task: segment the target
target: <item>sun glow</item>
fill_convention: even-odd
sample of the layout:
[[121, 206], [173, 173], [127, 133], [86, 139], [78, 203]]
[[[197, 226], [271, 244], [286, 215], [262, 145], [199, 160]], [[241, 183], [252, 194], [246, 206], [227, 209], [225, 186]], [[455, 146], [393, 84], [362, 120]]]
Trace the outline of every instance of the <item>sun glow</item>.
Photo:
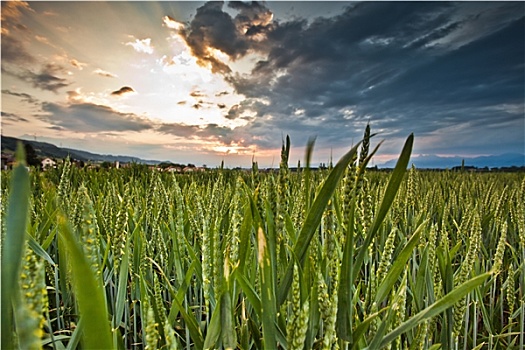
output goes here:
[[221, 154], [228, 154], [249, 155], [257, 153], [257, 147], [254, 145], [244, 145], [241, 143], [245, 140], [241, 140], [238, 142], [232, 142], [228, 145], [220, 144], [215, 145], [210, 148], [211, 151]]
[[[128, 76], [126, 84], [132, 86], [140, 86], [135, 95], [117, 99], [104, 96], [84, 96], [91, 100], [105, 103], [123, 112], [134, 112], [141, 111], [141, 115], [158, 122], [167, 123], [181, 123], [187, 125], [200, 125], [215, 124], [222, 127], [235, 127], [244, 125], [248, 122], [244, 119], [234, 120], [226, 118], [230, 109], [242, 101], [243, 97], [236, 94], [221, 74], [213, 72], [211, 66], [203, 66], [193, 54], [179, 32], [171, 32], [168, 38], [170, 54], [165, 53], [161, 55], [155, 51], [148, 55], [142, 54], [140, 63], [132, 71], [122, 72], [115, 72], [120, 76]], [[228, 56], [220, 50], [210, 48], [210, 54], [219, 61], [229, 62]], [[180, 26], [174, 21], [164, 17], [164, 23], [167, 28], [180, 30]]]

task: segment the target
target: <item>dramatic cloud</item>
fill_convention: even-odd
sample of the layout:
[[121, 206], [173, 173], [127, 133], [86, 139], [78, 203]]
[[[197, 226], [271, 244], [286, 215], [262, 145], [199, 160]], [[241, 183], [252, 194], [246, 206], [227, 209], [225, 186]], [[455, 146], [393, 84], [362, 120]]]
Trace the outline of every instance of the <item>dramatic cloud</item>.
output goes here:
[[223, 2], [208, 2], [199, 8], [186, 33], [185, 38], [193, 53], [202, 65], [210, 64], [214, 72], [231, 73], [231, 68], [219, 56], [223, 54], [233, 60], [243, 57], [251, 50], [257, 50], [260, 42], [265, 38], [266, 33], [271, 27], [272, 15], [268, 9], [256, 2], [249, 4], [233, 2], [228, 5], [240, 12], [234, 19], [223, 10]]
[[131, 46], [138, 52], [149, 54], [152, 54], [154, 50], [152, 45], [151, 44], [151, 40], [150, 38], [142, 39], [137, 39], [132, 36], [130, 37], [136, 40], [129, 42], [125, 43], [125, 45], [130, 46]]
[[[524, 147], [525, 113], [524, 109], [525, 63], [525, 2], [345, 2], [323, 3], [301, 2], [243, 2], [159, 3], [152, 5], [134, 2], [97, 3], [11, 2], [5, 0], [2, 4], [2, 111], [6, 126], [3, 133], [30, 134], [34, 128], [66, 138], [73, 134], [80, 139], [102, 134], [128, 148], [127, 142], [159, 145], [158, 154], [181, 154], [196, 158], [206, 153], [207, 164], [219, 154], [242, 154], [249, 164], [252, 155], [265, 157], [265, 166], [278, 156], [283, 136], [291, 135], [293, 160], [302, 157], [302, 149], [310, 137], [317, 136], [316, 149], [325, 163], [332, 149], [335, 158], [360, 139], [368, 122], [379, 135], [371, 143], [386, 139], [378, 156], [396, 155], [408, 134], [415, 133], [414, 153], [464, 154], [484, 154], [521, 151]], [[125, 25], [119, 24], [119, 18], [126, 18]], [[92, 26], [99, 22], [108, 25]]]
[[228, 112], [228, 113], [226, 116], [226, 118], [232, 120], [236, 119], [240, 117], [241, 106], [239, 104], [235, 104], [237, 105], [232, 106]]
[[266, 33], [272, 29], [272, 25], [273, 15], [269, 9], [259, 2], [253, 1], [250, 3], [246, 3], [239, 1], [229, 2], [229, 7], [239, 11], [239, 12], [234, 21], [238, 31], [250, 40], [259, 41], [266, 39]]
[[99, 105], [88, 103], [74, 103], [65, 105], [54, 103], [46, 102], [41, 106], [44, 114], [39, 116], [39, 118], [53, 125], [72, 131], [89, 133], [93, 132], [116, 131], [114, 132], [133, 131], [141, 131], [151, 129], [152, 125], [150, 122], [131, 113], [121, 113], [107, 106]]
[[135, 92], [136, 91], [132, 88], [128, 86], [123, 86], [125, 87], [122, 87], [118, 90], [112, 92], [111, 95], [120, 96], [131, 93]]
[[[351, 5], [340, 15], [308, 21], [301, 19], [284, 22], [272, 22], [267, 10], [260, 3], [234, 3], [229, 6], [241, 12], [234, 18], [223, 11], [221, 3], [207, 3], [198, 10], [186, 38], [196, 56], [214, 65], [216, 71], [224, 73], [237, 92], [248, 98], [240, 105], [232, 107], [225, 118], [235, 119], [247, 111], [255, 111], [258, 121], [245, 127], [247, 132], [257, 134], [264, 130], [284, 130], [295, 135], [302, 144], [310, 135], [321, 134], [326, 145], [348, 143], [361, 136], [367, 121], [385, 136], [401, 137], [413, 132], [421, 136], [441, 128], [482, 119], [479, 109], [504, 103], [523, 101], [523, 45], [515, 45], [524, 40], [524, 3], [422, 3], [417, 6], [407, 3], [365, 2]], [[219, 50], [235, 60], [252, 51], [265, 52], [266, 58], [258, 61], [250, 74], [232, 74], [210, 55], [211, 49]], [[492, 109], [493, 119], [506, 118], [517, 127], [523, 126], [523, 111], [504, 112]], [[257, 42], [239, 34], [240, 23], [254, 24], [244, 34], [251, 31], [265, 33]], [[277, 133], [274, 145], [279, 142]]]
[[183, 30], [184, 28], [184, 24], [177, 21], [169, 16], [164, 16], [163, 19], [163, 24], [167, 27], [174, 30], [179, 31]]

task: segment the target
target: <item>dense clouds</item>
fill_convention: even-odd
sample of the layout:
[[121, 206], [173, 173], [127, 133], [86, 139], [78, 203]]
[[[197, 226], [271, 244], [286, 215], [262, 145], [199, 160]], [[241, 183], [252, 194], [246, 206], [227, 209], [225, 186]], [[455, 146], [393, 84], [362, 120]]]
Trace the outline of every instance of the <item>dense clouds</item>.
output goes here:
[[[448, 127], [469, 128], [462, 132], [462, 138], [473, 142], [481, 130], [491, 130], [495, 135], [472, 147], [482, 153], [493, 150], [502, 134], [518, 143], [523, 136], [524, 50], [524, 3], [410, 3], [366, 2], [349, 5], [343, 13], [329, 18], [317, 18], [310, 22], [301, 18], [285, 22], [272, 20], [268, 9], [261, 3], [229, 3], [227, 7], [239, 10], [236, 16], [230, 15], [223, 3], [207, 3], [199, 8], [186, 34], [186, 40], [200, 60], [209, 60], [216, 70], [223, 73], [239, 93], [248, 98], [227, 115], [234, 119], [244, 108], [256, 112], [254, 122], [247, 125], [244, 131], [259, 140], [269, 138], [268, 144], [274, 144], [282, 135], [268, 135], [268, 130], [284, 130], [293, 134], [301, 143], [314, 134], [319, 134], [326, 145], [338, 144], [359, 136], [364, 124], [368, 121], [386, 137], [402, 136], [414, 131], [419, 137], [445, 133]], [[221, 50], [233, 61], [251, 53], [263, 54], [265, 58], [257, 61], [250, 74], [235, 74], [229, 66], [209, 55], [209, 47]], [[450, 146], [463, 147], [457, 140]]]
[[[346, 149], [360, 139], [368, 122], [379, 135], [373, 142], [386, 139], [379, 154], [396, 155], [404, 139], [412, 132], [416, 135], [415, 154], [472, 155], [525, 152], [525, 2], [342, 2], [325, 4], [335, 11], [318, 14], [319, 2], [218, 2], [199, 3], [138, 2], [66, 3], [60, 6], [50, 3], [2, 2], [2, 123], [15, 136], [33, 135], [28, 125], [56, 132], [48, 138], [78, 140], [109, 136], [104, 141], [118, 143], [118, 136], [126, 137], [129, 150], [161, 148], [202, 152], [219, 156], [235, 151], [244, 154], [279, 152], [283, 135], [290, 134], [294, 148], [304, 147], [309, 137], [317, 136], [316, 147], [326, 155]], [[17, 126], [26, 133], [13, 133]]]

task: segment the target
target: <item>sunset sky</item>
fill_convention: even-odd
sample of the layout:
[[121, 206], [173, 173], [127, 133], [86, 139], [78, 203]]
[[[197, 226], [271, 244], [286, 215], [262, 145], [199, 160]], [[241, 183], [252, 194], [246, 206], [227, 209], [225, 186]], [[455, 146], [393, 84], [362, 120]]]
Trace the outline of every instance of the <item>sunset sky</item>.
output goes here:
[[282, 139], [290, 134], [292, 145], [291, 166], [302, 160], [307, 139], [317, 137], [313, 163], [328, 162], [331, 154], [335, 161], [361, 137], [368, 121], [376, 135], [371, 145], [385, 140], [374, 162], [380, 163], [398, 155], [407, 135], [415, 133], [414, 155], [471, 156], [525, 152], [525, 2], [172, 2], [2, 2], [1, 78], [2, 104], [2, 134], [105, 154], [123, 155], [216, 167], [223, 160], [227, 167], [249, 167], [253, 158], [263, 167], [279, 165]]

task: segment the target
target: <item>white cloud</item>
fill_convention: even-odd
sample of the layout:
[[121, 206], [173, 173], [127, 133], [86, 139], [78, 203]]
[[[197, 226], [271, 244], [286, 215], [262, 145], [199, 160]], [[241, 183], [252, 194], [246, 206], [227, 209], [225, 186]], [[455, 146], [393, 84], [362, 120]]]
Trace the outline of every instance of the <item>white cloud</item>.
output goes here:
[[96, 74], [105, 77], [109, 77], [113, 78], [118, 76], [117, 75], [107, 71], [103, 70], [99, 68], [98, 68], [92, 72], [94, 73], [92, 74]]
[[179, 22], [168, 16], [164, 16], [163, 18], [163, 22], [166, 27], [179, 31], [183, 29], [184, 29], [184, 24]]
[[[152, 45], [151, 44], [151, 38], [142, 39], [135, 39], [136, 40], [125, 43], [125, 45], [130, 46], [131, 46], [138, 52], [146, 53], [148, 54], [152, 54], [154, 49]], [[131, 36], [129, 37], [133, 38], [135, 37]]]

